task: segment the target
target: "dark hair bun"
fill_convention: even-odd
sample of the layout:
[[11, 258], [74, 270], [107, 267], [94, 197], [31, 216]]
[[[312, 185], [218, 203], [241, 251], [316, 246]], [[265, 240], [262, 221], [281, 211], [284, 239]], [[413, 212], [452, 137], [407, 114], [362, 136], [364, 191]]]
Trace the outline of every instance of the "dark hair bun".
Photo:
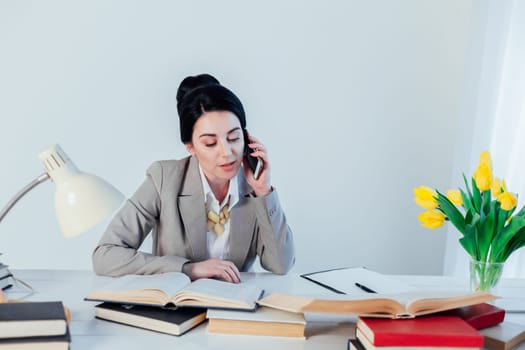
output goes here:
[[182, 81], [177, 92], [177, 110], [179, 115], [181, 140], [184, 144], [191, 142], [192, 138], [193, 129], [196, 122], [204, 113], [212, 111], [229, 111], [236, 115], [239, 120], [242, 129], [246, 129], [246, 121], [245, 112], [241, 102], [237, 96], [231, 91], [220, 84], [218, 80], [209, 74], [201, 74], [194, 76], [189, 76]]
[[176, 97], [177, 101], [177, 109], [180, 110], [181, 103], [185, 96], [187, 96], [189, 92], [198, 88], [213, 85], [220, 85], [220, 82], [216, 78], [209, 74], [201, 74], [199, 75], [186, 77], [180, 84], [177, 93]]

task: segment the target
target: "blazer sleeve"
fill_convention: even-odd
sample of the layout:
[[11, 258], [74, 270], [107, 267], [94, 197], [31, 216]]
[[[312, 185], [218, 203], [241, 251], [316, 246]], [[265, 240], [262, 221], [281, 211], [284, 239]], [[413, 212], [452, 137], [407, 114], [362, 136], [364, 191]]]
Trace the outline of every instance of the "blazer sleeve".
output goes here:
[[285, 274], [291, 269], [295, 261], [294, 245], [292, 232], [287, 223], [286, 217], [280, 205], [277, 192], [274, 188], [273, 191], [264, 197], [256, 197], [251, 199], [254, 201], [258, 225], [257, 254], [260, 259], [261, 266], [271, 272], [278, 274]]
[[94, 270], [98, 275], [117, 276], [128, 274], [151, 274], [174, 271], [181, 271], [184, 263], [189, 261], [185, 258], [176, 256], [158, 256], [138, 250], [144, 240], [158, 222], [161, 207], [160, 190], [162, 183], [162, 166], [157, 162], [148, 167], [146, 179], [131, 198], [127, 200], [123, 206], [111, 221], [91, 256]]

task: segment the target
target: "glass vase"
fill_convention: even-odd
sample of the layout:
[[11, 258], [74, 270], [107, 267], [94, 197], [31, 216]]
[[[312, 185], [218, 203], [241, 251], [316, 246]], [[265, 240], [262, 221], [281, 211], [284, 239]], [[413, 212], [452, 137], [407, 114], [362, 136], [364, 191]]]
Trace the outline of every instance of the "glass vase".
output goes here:
[[471, 290], [476, 291], [485, 291], [496, 295], [499, 281], [503, 271], [504, 266], [504, 262], [496, 263], [486, 262], [471, 260], [470, 265], [470, 284]]

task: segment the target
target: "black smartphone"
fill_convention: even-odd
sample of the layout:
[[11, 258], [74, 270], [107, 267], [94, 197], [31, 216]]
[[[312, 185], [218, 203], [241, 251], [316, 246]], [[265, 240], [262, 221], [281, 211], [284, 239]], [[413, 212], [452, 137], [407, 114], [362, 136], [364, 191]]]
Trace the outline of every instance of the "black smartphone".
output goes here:
[[251, 153], [253, 152], [251, 148], [248, 147], [249, 140], [248, 138], [248, 134], [247, 130], [244, 130], [244, 139], [245, 143], [244, 150], [244, 156], [253, 174], [254, 179], [257, 180], [262, 172], [262, 171], [264, 167], [264, 163], [262, 159], [261, 158], [252, 156]]

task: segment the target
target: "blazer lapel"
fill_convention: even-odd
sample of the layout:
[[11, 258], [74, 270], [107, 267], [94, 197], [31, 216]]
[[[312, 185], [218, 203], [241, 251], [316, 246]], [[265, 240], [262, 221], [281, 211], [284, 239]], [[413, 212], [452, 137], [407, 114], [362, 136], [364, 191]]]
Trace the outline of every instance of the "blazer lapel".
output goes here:
[[189, 163], [185, 179], [178, 198], [178, 204], [184, 227], [187, 240], [189, 241], [192, 252], [193, 260], [200, 261], [207, 259], [206, 237], [207, 227], [206, 214], [202, 184], [198, 168], [198, 161], [193, 157], [191, 157]]
[[249, 252], [255, 229], [254, 226], [255, 221], [253, 218], [254, 213], [250, 209], [248, 195], [250, 188], [242, 175], [242, 169], [241, 169], [238, 176], [239, 190], [239, 202], [232, 208], [231, 215], [229, 259], [231, 261], [240, 269], [242, 269], [244, 265]]

